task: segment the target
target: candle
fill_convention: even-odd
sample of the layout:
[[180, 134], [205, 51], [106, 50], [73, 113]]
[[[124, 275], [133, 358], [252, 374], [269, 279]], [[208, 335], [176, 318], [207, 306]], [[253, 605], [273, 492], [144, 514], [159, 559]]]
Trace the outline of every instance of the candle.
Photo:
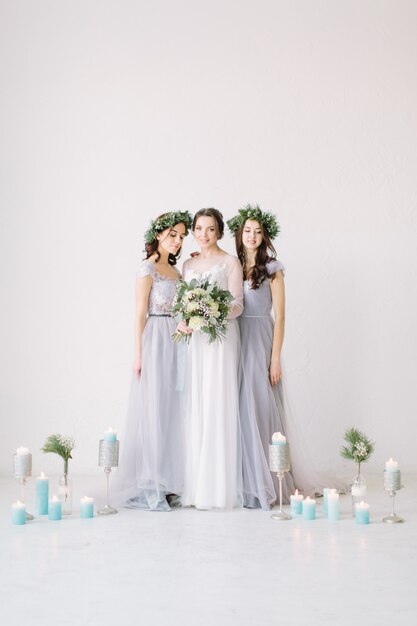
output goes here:
[[323, 513], [326, 517], [327, 515], [328, 497], [328, 495], [331, 490], [331, 488], [323, 488]]
[[314, 520], [316, 517], [316, 500], [309, 497], [308, 497], [302, 501], [302, 510], [303, 518], [307, 520]]
[[328, 516], [328, 520], [335, 521], [339, 520], [339, 512], [340, 514], [339, 505], [339, 495], [336, 489], [330, 489], [328, 496], [328, 502], [327, 506]]
[[117, 438], [117, 434], [110, 426], [104, 433], [104, 440], [110, 442], [115, 442]]
[[14, 461], [14, 477], [21, 478], [31, 476], [32, 468], [32, 456], [27, 447], [20, 447], [16, 449], [16, 452], [13, 457]]
[[388, 471], [394, 471], [398, 470], [398, 462], [393, 460], [391, 457], [385, 464], [385, 469]]
[[370, 517], [369, 513], [370, 505], [362, 501], [357, 503], [355, 509], [355, 520], [357, 524], [370, 524]]
[[29, 454], [29, 452], [28, 448], [24, 447], [20, 447], [16, 449], [16, 454], [19, 456], [25, 455]]
[[83, 518], [93, 518], [94, 516], [94, 502], [93, 498], [86, 496], [84, 496], [80, 501], [80, 517]]
[[298, 493], [298, 489], [296, 489], [295, 494], [290, 495], [290, 507], [292, 512], [296, 514], [301, 514], [302, 512], [302, 507], [303, 495], [302, 495]]
[[51, 500], [49, 500], [48, 516], [50, 520], [61, 520], [62, 518], [62, 504], [55, 494]]
[[280, 432], [274, 432], [272, 436], [272, 443], [275, 444], [282, 445], [286, 443], [286, 437]]
[[25, 504], [18, 500], [12, 504], [12, 523], [16, 525], [22, 525], [26, 523], [26, 509]]
[[49, 484], [49, 480], [42, 471], [41, 475], [36, 478], [36, 515], [47, 515], [48, 513]]

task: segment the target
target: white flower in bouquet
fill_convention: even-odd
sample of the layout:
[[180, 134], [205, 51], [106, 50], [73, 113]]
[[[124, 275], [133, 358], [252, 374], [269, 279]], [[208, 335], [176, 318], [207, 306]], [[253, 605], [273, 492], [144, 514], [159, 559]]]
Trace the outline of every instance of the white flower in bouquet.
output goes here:
[[[227, 318], [233, 298], [232, 294], [227, 290], [221, 289], [216, 283], [212, 283], [207, 279], [201, 280], [194, 279], [189, 282], [181, 281], [178, 287], [172, 310], [173, 316], [178, 322], [185, 321], [191, 330], [208, 334], [210, 343], [216, 340], [224, 338], [227, 326]], [[176, 343], [182, 340], [187, 342], [191, 340], [191, 335], [178, 331], [171, 336]]]

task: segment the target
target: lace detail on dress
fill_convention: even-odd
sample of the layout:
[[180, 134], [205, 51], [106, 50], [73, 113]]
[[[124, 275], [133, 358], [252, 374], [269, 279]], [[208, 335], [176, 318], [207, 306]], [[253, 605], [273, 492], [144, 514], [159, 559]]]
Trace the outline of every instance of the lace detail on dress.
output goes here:
[[150, 275], [153, 280], [148, 302], [148, 313], [155, 315], [166, 315], [171, 313], [172, 304], [176, 293], [176, 289], [180, 276], [175, 268], [178, 278], [169, 278], [159, 274], [154, 263], [150, 263], [147, 261], [143, 261], [137, 272], [137, 278], [141, 278]]

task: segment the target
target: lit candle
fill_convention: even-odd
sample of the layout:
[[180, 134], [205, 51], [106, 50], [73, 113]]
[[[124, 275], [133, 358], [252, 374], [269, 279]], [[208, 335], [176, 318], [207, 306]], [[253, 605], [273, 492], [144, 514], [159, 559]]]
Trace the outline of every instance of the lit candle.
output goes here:
[[26, 523], [26, 509], [25, 504], [18, 500], [12, 504], [12, 523], [16, 525], [22, 525]]
[[308, 496], [307, 498], [303, 500], [302, 505], [302, 510], [303, 518], [307, 520], [315, 520], [316, 518], [316, 500], [312, 499]]
[[58, 498], [55, 494], [51, 500], [49, 500], [48, 516], [50, 520], [61, 520], [62, 518], [62, 503]]
[[104, 440], [110, 442], [115, 442], [117, 438], [117, 434], [110, 426], [104, 433]]
[[368, 504], [363, 501], [360, 502], [355, 505], [355, 520], [357, 524], [370, 524], [370, 517], [369, 512], [370, 508], [369, 504]]
[[328, 520], [335, 521], [339, 520], [339, 512], [340, 514], [339, 505], [339, 495], [336, 489], [330, 489], [328, 496], [327, 510], [328, 512]]
[[302, 509], [303, 495], [302, 495], [298, 493], [298, 489], [296, 489], [295, 494], [290, 495], [290, 507], [292, 512], [296, 514], [300, 514], [302, 513]]
[[398, 470], [398, 462], [393, 460], [391, 457], [385, 464], [385, 469], [388, 471], [394, 471]]
[[272, 436], [272, 443], [275, 444], [282, 445], [286, 443], [286, 437], [280, 432], [274, 432]]
[[28, 448], [22, 446], [16, 449], [16, 453], [19, 457], [20, 456], [29, 454], [29, 452]]
[[32, 470], [32, 455], [26, 447], [20, 446], [22, 447], [17, 448], [14, 457], [14, 476], [19, 478], [31, 476]]
[[36, 478], [36, 515], [47, 515], [48, 513], [49, 484], [49, 480], [42, 471], [41, 475]]
[[80, 517], [83, 518], [90, 518], [94, 517], [94, 502], [93, 498], [86, 496], [84, 496], [80, 501]]

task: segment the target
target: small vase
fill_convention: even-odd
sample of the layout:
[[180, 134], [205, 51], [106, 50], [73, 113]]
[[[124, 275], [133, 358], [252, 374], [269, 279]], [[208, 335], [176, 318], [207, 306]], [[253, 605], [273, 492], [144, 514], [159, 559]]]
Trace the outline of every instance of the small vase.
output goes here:
[[59, 478], [59, 498], [62, 503], [62, 514], [66, 515], [70, 515], [72, 512], [72, 479], [70, 479], [67, 472]]
[[355, 516], [356, 510], [355, 511], [356, 504], [362, 501], [366, 500], [367, 491], [366, 482], [361, 472], [360, 464], [358, 464], [357, 474], [353, 482], [351, 487], [352, 503], [352, 515]]

